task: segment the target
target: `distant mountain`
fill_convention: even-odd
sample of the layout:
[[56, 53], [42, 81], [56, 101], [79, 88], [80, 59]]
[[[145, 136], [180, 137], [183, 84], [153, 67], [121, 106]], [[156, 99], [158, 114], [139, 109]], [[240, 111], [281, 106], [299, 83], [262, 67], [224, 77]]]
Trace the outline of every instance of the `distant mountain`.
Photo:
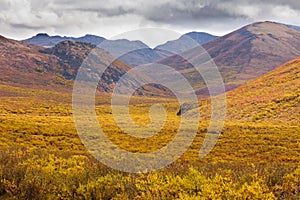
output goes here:
[[147, 45], [140, 41], [130, 41], [126, 39], [112, 40], [106, 40], [105, 38], [93, 35], [86, 35], [82, 37], [77, 38], [73, 37], [50, 36], [44, 33], [40, 33], [33, 37], [28, 39], [24, 40], [24, 42], [46, 47], [52, 47], [63, 41], [68, 41], [83, 42], [88, 43], [94, 45], [99, 45], [99, 47], [103, 49], [109, 53], [113, 56], [119, 59], [128, 65], [132, 66], [136, 66], [140, 65], [154, 62], [164, 57], [162, 55], [148, 47]]
[[72, 38], [70, 37], [52, 36], [47, 35], [49, 34], [43, 33], [42, 33], [37, 34], [37, 35], [27, 39], [23, 40], [25, 42], [38, 45], [39, 46], [54, 46], [56, 44], [65, 40], [72, 40]]
[[190, 32], [183, 35], [186, 36], [190, 37], [194, 40], [198, 42], [200, 44], [204, 44], [212, 40], [217, 38], [218, 36], [213, 35], [203, 32]]
[[288, 27], [298, 31], [300, 31], [300, 27], [298, 26], [293, 25], [289, 25], [283, 24], [286, 25]]
[[155, 51], [148, 47], [147, 45], [140, 41], [130, 41], [126, 39], [121, 39], [119, 40], [106, 40], [102, 42], [98, 47], [102, 48], [108, 52], [113, 56], [117, 58], [128, 65], [132, 66], [136, 66], [140, 65], [154, 62], [164, 57]]
[[95, 45], [97, 45], [103, 42], [104, 40], [105, 42], [105, 38], [98, 36], [87, 34], [87, 35], [80, 37], [71, 39], [72, 41], [81, 42], [89, 43]]
[[[34, 88], [39, 87], [50, 87], [55, 90], [63, 88], [67, 89], [71, 89], [79, 68], [90, 53], [91, 53], [94, 59], [89, 60], [88, 68], [85, 69], [85, 76], [87, 81], [95, 80], [100, 80], [98, 86], [98, 90], [104, 92], [112, 92], [116, 83], [122, 75], [132, 68], [112, 56], [102, 49], [96, 48], [96, 46], [88, 43], [69, 41], [64, 41], [57, 44], [53, 47], [47, 48], [5, 38], [0, 35], [0, 84], [10, 84], [22, 87], [30, 87]], [[165, 96], [170, 94], [163, 86], [149, 84], [142, 87], [135, 93], [139, 95], [160, 96]], [[151, 82], [149, 78], [137, 72], [132, 79], [124, 83], [129, 87], [134, 86], [136, 82]], [[104, 67], [108, 67], [100, 79], [98, 70]]]
[[180, 53], [188, 50], [195, 47], [200, 44], [201, 45], [217, 38], [217, 36], [211, 35], [207, 33], [201, 32], [191, 32], [181, 36], [179, 39], [166, 42], [165, 44], [159, 45], [153, 49], [157, 50], [169, 52], [169, 55], [174, 54]]
[[[227, 91], [230, 90], [240, 85], [249, 80], [254, 79], [272, 70], [286, 62], [299, 56], [300, 56], [300, 32], [277, 23], [269, 22], [261, 22], [257, 23], [251, 24], [222, 37], [217, 38], [203, 45], [218, 67], [223, 77]], [[208, 95], [208, 92], [201, 77], [193, 68], [190, 63], [180, 57], [175, 55], [158, 62], [168, 65], [178, 70], [188, 78], [199, 95]], [[202, 56], [197, 53], [197, 49], [192, 49], [182, 53], [192, 60]]]
[[177, 40], [168, 42], [153, 49], [152, 49], [142, 42], [140, 41], [130, 41], [126, 39], [112, 40], [106, 40], [105, 38], [93, 35], [84, 35], [86, 36], [75, 38], [77, 37], [55, 36], [50, 36], [45, 33], [40, 33], [28, 39], [24, 40], [24, 42], [46, 47], [52, 47], [63, 41], [68, 41], [83, 42], [95, 45], [99, 45], [99, 47], [103, 49], [115, 57], [122, 61], [128, 65], [132, 66], [136, 66], [145, 64], [152, 63], [166, 57], [171, 55], [170, 52], [178, 53], [191, 48], [198, 44], [202, 44], [206, 42], [215, 38], [217, 36], [213, 36], [206, 33], [191, 32], [184, 35]]
[[129, 65], [134, 67], [136, 66], [143, 65], [156, 62], [157, 61], [161, 59], [166, 57], [166, 55], [163, 55], [156, 51], [150, 48], [141, 48], [143, 49], [138, 49], [125, 54], [118, 58], [121, 60], [121, 61]]
[[25, 42], [26, 42], [38, 45], [38, 46], [42, 46], [49, 47], [54, 46], [59, 43], [63, 41], [70, 40], [70, 41], [85, 42], [92, 44], [97, 45], [104, 41], [105, 39], [105, 38], [93, 35], [86, 35], [82, 37], [77, 38], [73, 37], [59, 36], [49, 36], [48, 34], [44, 33], [40, 33], [28, 39], [22, 40]]

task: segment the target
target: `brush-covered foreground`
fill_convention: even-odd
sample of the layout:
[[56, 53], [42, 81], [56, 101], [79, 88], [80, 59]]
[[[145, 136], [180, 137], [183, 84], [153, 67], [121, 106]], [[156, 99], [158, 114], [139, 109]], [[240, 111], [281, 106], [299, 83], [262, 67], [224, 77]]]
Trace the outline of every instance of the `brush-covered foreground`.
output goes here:
[[[195, 139], [188, 151], [174, 163], [161, 170], [144, 174], [132, 174], [115, 171], [105, 166], [92, 157], [83, 145], [79, 138], [74, 124], [71, 107], [71, 94], [48, 90], [35, 90], [4, 85], [0, 85], [1, 98], [0, 111], [0, 199], [299, 199], [299, 184], [300, 170], [299, 163], [300, 127], [294, 125], [273, 123], [269, 121], [238, 122], [227, 119], [223, 133], [214, 149], [206, 157], [199, 159], [198, 155], [208, 124], [206, 119], [202, 119]], [[132, 98], [130, 110], [132, 119], [139, 125], [147, 125], [150, 121], [148, 113], [150, 105], [154, 103], [161, 103], [166, 106], [168, 119], [165, 126], [158, 135], [144, 140], [127, 136], [114, 122], [109, 103], [109, 96], [97, 96], [97, 106], [96, 111], [99, 117], [99, 122], [107, 135], [115, 144], [132, 152], [149, 152], [160, 148], [167, 144], [175, 136], [180, 118], [176, 114], [180, 106], [175, 100], [143, 98], [136, 97]], [[202, 102], [204, 109], [206, 100]]]

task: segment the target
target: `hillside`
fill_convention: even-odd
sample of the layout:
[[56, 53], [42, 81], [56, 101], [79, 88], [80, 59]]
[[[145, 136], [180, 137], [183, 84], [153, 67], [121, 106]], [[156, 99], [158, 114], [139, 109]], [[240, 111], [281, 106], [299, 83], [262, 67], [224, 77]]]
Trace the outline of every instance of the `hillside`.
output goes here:
[[[290, 126], [295, 128], [299, 128], [300, 108], [300, 58], [290, 61], [270, 72], [262, 76], [226, 93], [227, 106], [226, 111], [226, 120], [229, 124], [231, 122], [246, 123], [250, 125], [261, 124], [268, 125], [268, 124], [280, 126]], [[209, 119], [210, 105], [209, 99], [202, 99], [200, 108], [203, 119]], [[193, 109], [185, 113], [192, 116], [199, 110]]]
[[226, 66], [236, 67], [237, 69], [238, 78], [248, 80], [257, 77], [270, 71], [290, 60], [300, 56], [300, 32], [277, 23], [269, 22], [260, 22], [249, 25], [238, 30], [223, 37], [210, 42], [204, 45], [205, 48], [214, 60], [217, 65], [221, 67]]
[[[86, 71], [86, 75], [89, 77], [98, 77], [99, 70], [94, 67], [104, 67], [112, 61], [113, 62], [104, 73], [98, 87], [99, 91], [108, 92], [112, 92], [115, 84], [121, 76], [131, 69], [131, 67], [116, 59], [102, 49], [94, 49], [97, 46], [87, 43], [83, 43], [71, 41], [65, 41], [58, 44], [51, 48], [46, 48], [1, 37], [0, 40], [0, 73], [0, 82], [3, 84], [16, 85], [14, 86], [35, 88], [42, 87], [46, 87], [55, 90], [67, 89], [71, 92], [73, 81], [75, 80], [78, 69], [93, 49], [93, 55], [96, 59], [92, 59], [91, 62], [90, 71]], [[155, 86], [148, 85], [141, 88], [138, 92], [139, 95], [160, 95], [164, 96], [170, 94], [163, 87], [155, 85]], [[125, 83], [128, 85], [134, 85], [134, 82], [149, 80], [149, 78], [137, 73], [136, 77], [132, 77], [131, 83]]]
[[40, 53], [40, 51], [44, 48], [33, 45], [5, 38], [0, 36], [0, 82], [2, 83], [11, 84], [23, 87], [28, 86], [32, 87], [39, 86], [63, 85], [67, 87], [71, 86], [62, 77], [55, 74], [55, 72], [59, 72], [61, 69], [57, 64], [58, 58], [54, 56]]
[[[218, 38], [203, 45], [218, 67], [223, 77], [227, 91], [230, 90], [252, 79], [254, 79], [272, 70], [288, 61], [297, 57], [300, 55], [300, 32], [283, 25], [271, 22], [259, 22], [246, 26], [227, 35]], [[196, 90], [198, 90], [198, 94], [207, 95], [204, 84], [201, 78], [193, 69], [190, 63], [178, 56], [172, 56], [159, 62], [168, 65], [180, 71], [190, 80]], [[197, 48], [182, 53], [191, 59], [196, 59], [200, 56], [197, 53]]]
[[289, 62], [269, 73], [238, 88], [227, 93], [228, 105], [228, 119], [232, 120], [236, 120], [260, 122], [260, 121], [267, 122], [275, 122], [288, 124], [299, 125], [300, 111], [300, 57]]
[[76, 77], [77, 71], [79, 67], [80, 67], [84, 60], [88, 55], [95, 47], [95, 45], [92, 45], [88, 43], [82, 43], [70, 41], [63, 41], [63, 42], [56, 44], [55, 47], [43, 49], [38, 52], [49, 55], [54, 56], [58, 59], [56, 64], [61, 67], [62, 71], [60, 72], [63, 77], [67, 79], [72, 79], [73, 81]]

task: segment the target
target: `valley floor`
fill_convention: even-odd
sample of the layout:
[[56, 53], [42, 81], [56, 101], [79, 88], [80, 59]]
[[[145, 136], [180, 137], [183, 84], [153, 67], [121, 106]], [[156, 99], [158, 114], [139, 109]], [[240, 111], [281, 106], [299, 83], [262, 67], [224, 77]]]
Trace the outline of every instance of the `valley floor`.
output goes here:
[[[299, 164], [300, 152], [300, 127], [286, 123], [277, 124], [270, 121], [253, 122], [227, 120], [223, 132], [214, 149], [204, 158], [197, 157], [207, 128], [208, 123], [204, 118], [201, 122], [197, 134], [191, 146], [177, 161], [163, 169], [149, 173], [132, 174], [115, 171], [98, 162], [85, 148], [78, 136], [74, 123], [71, 106], [71, 94], [54, 91], [35, 90], [4, 85], [0, 85], [1, 98], [0, 111], [0, 199], [299, 199], [300, 189], [300, 168]], [[106, 97], [98, 96], [96, 111], [98, 115], [98, 120], [106, 134], [114, 143], [131, 152], [148, 152], [161, 148], [174, 138], [180, 118], [176, 114], [180, 106], [173, 100], [144, 98], [133, 98], [133, 104], [130, 108], [132, 118], [138, 125], [146, 125], [151, 121], [148, 115], [149, 107], [153, 102], [162, 104], [166, 106], [168, 119], [164, 127], [158, 135], [144, 140], [130, 137], [123, 132], [114, 122], [110, 107]]]

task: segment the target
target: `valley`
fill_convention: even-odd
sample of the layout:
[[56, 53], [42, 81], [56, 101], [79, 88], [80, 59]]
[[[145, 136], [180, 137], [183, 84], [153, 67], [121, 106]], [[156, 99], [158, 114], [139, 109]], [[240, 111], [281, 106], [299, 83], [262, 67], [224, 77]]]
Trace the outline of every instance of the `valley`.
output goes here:
[[[199, 152], [209, 126], [211, 114], [211, 99], [218, 96], [209, 97], [202, 78], [193, 69], [189, 62], [183, 59], [181, 54], [194, 59], [199, 56], [192, 49], [178, 50], [177, 46], [181, 41], [171, 41], [163, 48], [177, 48], [176, 55], [163, 55], [139, 42], [124, 41], [108, 42], [118, 44], [116, 49], [95, 49], [95, 45], [87, 40], [83, 42], [73, 38], [51, 38], [51, 42], [43, 40], [40, 46], [22, 41], [18, 41], [0, 37], [0, 199], [236, 199], [298, 199], [300, 191], [299, 183], [300, 177], [300, 128], [299, 124], [300, 106], [300, 32], [284, 25], [271, 22], [261, 22], [251, 24], [222, 37], [207, 37], [203, 45], [218, 67], [226, 86], [226, 116], [223, 129], [215, 146], [209, 154], [200, 159]], [[88, 82], [100, 79], [95, 96], [95, 110], [99, 124], [107, 137], [117, 146], [129, 152], [136, 153], [152, 152], [162, 148], [175, 138], [179, 128], [181, 117], [177, 115], [181, 105], [172, 92], [165, 87], [154, 83], [141, 87], [130, 99], [129, 109], [131, 118], [135, 124], [146, 128], [151, 122], [150, 110], [152, 105], [157, 104], [164, 106], [166, 114], [166, 121], [161, 129], [156, 135], [146, 138], [132, 137], [121, 129], [113, 115], [111, 104], [112, 92], [118, 80], [130, 70], [144, 63], [165, 64], [177, 70], [187, 78], [198, 96], [199, 106], [186, 112], [182, 116], [192, 118], [200, 112], [199, 124], [196, 135], [187, 151], [172, 164], [153, 172], [128, 173], [115, 170], [99, 162], [84, 145], [77, 131], [72, 109], [73, 87], [78, 70], [86, 58], [91, 55], [96, 58], [85, 72]], [[145, 54], [141, 51], [130, 53], [122, 58], [115, 59], [112, 52], [127, 51], [121, 48], [124, 42], [129, 49], [130, 44], [143, 46]], [[138, 80], [151, 81], [150, 77], [138, 72], [127, 84], [128, 88], [133, 87]], [[183, 145], [187, 142], [183, 136], [178, 145]], [[100, 70], [107, 67], [100, 78]], [[163, 116], [156, 116], [156, 120], [162, 120]], [[46, 35], [38, 35], [42, 37], [51, 37]], [[96, 37], [97, 41], [105, 39]], [[147, 59], [144, 55], [150, 55]]]

